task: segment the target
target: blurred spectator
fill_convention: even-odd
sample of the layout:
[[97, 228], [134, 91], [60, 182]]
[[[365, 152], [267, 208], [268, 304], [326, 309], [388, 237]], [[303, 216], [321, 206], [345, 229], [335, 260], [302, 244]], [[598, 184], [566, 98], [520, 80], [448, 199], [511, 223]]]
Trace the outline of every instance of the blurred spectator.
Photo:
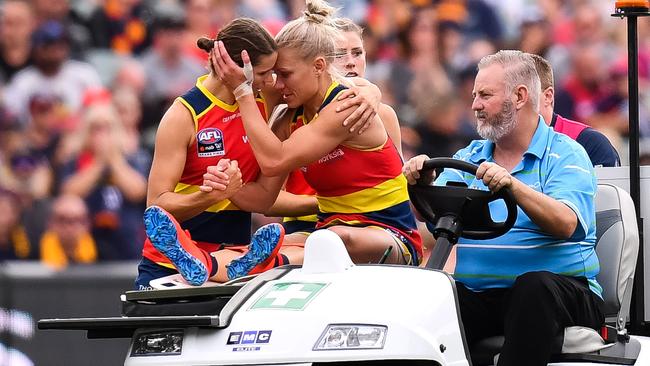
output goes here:
[[155, 34], [153, 47], [142, 57], [142, 63], [146, 73], [146, 87], [143, 95], [147, 118], [143, 127], [148, 127], [158, 122], [167, 108], [176, 97], [192, 87], [199, 76], [207, 72], [204, 64], [198, 62], [193, 58], [183, 53], [185, 37], [185, 27], [186, 23], [183, 15], [168, 13], [161, 13], [155, 21]]
[[463, 39], [462, 30], [459, 24], [454, 22], [446, 21], [439, 24], [438, 28], [439, 32], [439, 51], [441, 63], [445, 69], [452, 72], [456, 72], [464, 66], [463, 58], [459, 57], [463, 54], [459, 51], [463, 46]]
[[[37, 244], [44, 227], [44, 223], [49, 204], [49, 196], [55, 187], [53, 187], [55, 171], [49, 161], [51, 157], [49, 150], [45, 148], [47, 132], [39, 133], [30, 124], [27, 129], [4, 109], [0, 111], [0, 189], [7, 189], [11, 191], [21, 204], [23, 212], [21, 217], [29, 242]], [[33, 143], [26, 144], [26, 142], [33, 138]], [[38, 119], [43, 117], [34, 117]]]
[[17, 195], [23, 207], [29, 207], [36, 201], [46, 198], [50, 195], [53, 181], [53, 173], [47, 157], [38, 148], [43, 141], [38, 139], [33, 144], [24, 142], [36, 134], [28, 131], [19, 121], [6, 111], [2, 111], [2, 124], [0, 131], [2, 146], [0, 150], [0, 187], [11, 191]]
[[4, 184], [18, 194], [24, 206], [29, 207], [33, 201], [48, 198], [51, 192], [53, 178], [51, 168], [49, 164], [45, 158], [32, 151], [27, 148], [22, 148], [14, 153], [10, 158], [11, 175], [7, 179]]
[[0, 216], [0, 261], [5, 260], [32, 259], [34, 254], [31, 245], [24, 228], [20, 222], [22, 210], [18, 198], [14, 194], [9, 191], [0, 189], [0, 212], [3, 212]]
[[149, 160], [148, 153], [142, 152], [143, 146], [141, 141], [142, 135], [139, 129], [142, 116], [142, 109], [136, 93], [131, 88], [117, 88], [113, 93], [113, 100], [116, 111], [120, 117], [124, 132], [123, 141], [125, 152], [129, 155], [142, 155], [145, 160]]
[[419, 111], [418, 115], [423, 116], [425, 119], [418, 123], [416, 129], [420, 137], [422, 142], [417, 150], [417, 154], [425, 154], [431, 157], [449, 157], [469, 143], [472, 139], [466, 137], [461, 131], [462, 104], [455, 94], [446, 94], [440, 95], [436, 98], [431, 98], [424, 96], [417, 101], [416, 107]]
[[46, 158], [25, 147], [25, 136], [23, 132], [16, 136], [20, 139], [21, 145], [12, 152], [8, 159], [8, 164], [3, 162], [3, 171], [0, 175], [3, 188], [11, 190], [22, 207], [21, 219], [30, 243], [37, 243], [44, 228], [44, 220], [48, 206], [48, 200], [53, 187], [53, 171]]
[[483, 0], [439, 0], [436, 7], [440, 21], [452, 21], [462, 25], [464, 36], [469, 40], [477, 38], [487, 38], [494, 42], [500, 43], [504, 38], [504, 28], [494, 8], [490, 6]]
[[187, 0], [185, 4], [186, 24], [187, 26], [185, 34], [184, 48], [183, 52], [189, 56], [195, 57], [196, 61], [202, 64], [207, 64], [208, 54], [204, 51], [196, 47], [196, 41], [201, 37], [206, 36], [210, 38], [214, 38], [218, 30], [214, 22], [214, 14], [215, 8], [213, 0]]
[[78, 13], [75, 9], [71, 7], [70, 0], [31, 0], [37, 20], [38, 24], [42, 24], [49, 21], [55, 21], [63, 24], [68, 31], [70, 52], [73, 59], [83, 59], [84, 51], [88, 49], [91, 45], [91, 36], [86, 24], [86, 20], [84, 16]]
[[[475, 114], [471, 107], [473, 102], [473, 97], [474, 81], [477, 74], [477, 68], [473, 66], [467, 66], [459, 72], [457, 84], [457, 97], [461, 106], [461, 112], [459, 127], [459, 132], [468, 142], [476, 139], [480, 139], [476, 129], [476, 123], [477, 123]], [[479, 59], [473, 64], [478, 64]]]
[[58, 150], [60, 141], [61, 133], [67, 123], [64, 108], [61, 101], [57, 96], [46, 93], [40, 92], [31, 97], [29, 101], [29, 121], [25, 130], [25, 138], [30, 142], [29, 148], [35, 156], [45, 159], [52, 166], [59, 166], [62, 162], [63, 158]]
[[151, 23], [152, 17], [151, 10], [142, 4], [140, 0], [104, 0], [102, 4], [94, 11], [89, 20], [89, 27], [92, 37], [92, 46], [96, 48], [113, 50], [116, 54], [140, 54], [148, 48], [151, 42]]
[[[606, 32], [606, 27], [604, 27], [604, 20], [611, 15], [601, 11], [601, 8], [597, 1], [583, 0], [573, 2], [576, 5], [571, 9], [573, 13], [571, 18], [567, 19], [566, 23], [560, 25], [555, 42], [563, 45], [572, 44], [597, 43], [605, 40]], [[613, 11], [612, 7], [609, 11]]]
[[4, 188], [8, 188], [8, 182], [10, 181], [11, 169], [10, 158], [20, 149], [24, 142], [22, 127], [17, 118], [4, 107], [0, 107], [0, 189]]
[[[284, 10], [278, 0], [239, 0], [238, 15], [256, 19], [261, 22], [272, 21], [277, 21], [284, 20], [285, 14]], [[303, 5], [305, 4], [303, 0]]]
[[[566, 18], [566, 13], [562, 6], [566, 3], [564, 0], [538, 0], [537, 4], [539, 7], [541, 12], [550, 24], [559, 24], [563, 22]], [[491, 0], [494, 1], [499, 1], [497, 0]]]
[[576, 46], [572, 51], [572, 73], [568, 75], [563, 86], [571, 100], [573, 104], [573, 109], [567, 117], [581, 121], [588, 121], [591, 115], [596, 112], [596, 103], [605, 96], [606, 92], [605, 88], [607, 75], [606, 48], [601, 44], [595, 44], [581, 44]]
[[369, 6], [369, 1], [349, 0], [332, 0], [328, 2], [333, 6], [339, 9], [339, 16], [351, 19], [355, 24], [359, 24], [364, 22]]
[[[146, 86], [146, 73], [142, 65], [138, 59], [127, 58], [122, 60], [122, 61], [113, 80], [111, 88], [114, 89], [123, 88], [131, 88], [136, 94], [138, 99], [141, 100], [143, 94]], [[198, 49], [196, 46], [193, 47]]]
[[[602, 13], [599, 1], [589, 0], [577, 0], [563, 6], [562, 15], [557, 16], [555, 23], [551, 23], [551, 31], [553, 44], [549, 49], [547, 54], [543, 55], [552, 64], [558, 81], [562, 81], [569, 77], [569, 72], [575, 65], [576, 47], [581, 47], [589, 45], [595, 45], [608, 50], [612, 56], [617, 51], [613, 44], [609, 43], [607, 36], [607, 28], [605, 24], [605, 18], [611, 21], [610, 12]], [[611, 61], [601, 56], [600, 62], [604, 65]], [[573, 116], [579, 119], [581, 117]]]
[[[615, 141], [621, 141], [623, 137], [629, 134], [629, 99], [627, 58], [621, 58], [609, 67], [602, 97], [597, 100], [595, 106], [595, 111], [589, 118], [589, 124], [611, 137]], [[650, 137], [650, 94], [647, 86], [649, 81], [648, 54], [641, 53], [638, 61], [639, 73], [639, 130], [642, 137]]]
[[551, 45], [552, 41], [549, 23], [546, 20], [539, 10], [531, 10], [523, 19], [520, 28], [520, 36], [518, 50], [525, 52], [542, 56], [546, 54]]
[[69, 0], [32, 0], [34, 7], [35, 13], [37, 17], [39, 22], [45, 22], [51, 20], [55, 20], [60, 22], [68, 16], [70, 9], [69, 5]]
[[423, 120], [424, 116], [417, 116], [412, 111], [412, 99], [426, 96], [432, 98], [450, 92], [452, 87], [451, 81], [441, 64], [438, 52], [438, 38], [436, 14], [433, 8], [426, 8], [415, 13], [409, 27], [402, 34], [402, 44], [404, 51], [405, 61], [393, 63], [390, 86], [394, 94], [396, 103], [395, 107], [402, 123], [413, 124], [418, 117]]
[[15, 75], [13, 80], [6, 88], [5, 95], [11, 95], [5, 101], [6, 106], [24, 121], [28, 118], [28, 104], [31, 97], [41, 91], [45, 90], [61, 99], [65, 107], [71, 115], [77, 113], [81, 106], [83, 94], [88, 88], [101, 86], [99, 75], [89, 64], [69, 59], [69, 40], [68, 33], [63, 24], [55, 21], [48, 21], [40, 26], [32, 35], [34, 64], [26, 68]]
[[40, 239], [40, 256], [41, 262], [56, 269], [65, 269], [69, 264], [76, 263], [89, 264], [97, 261], [97, 251], [95, 243], [89, 230], [89, 222], [88, 211], [83, 200], [77, 196], [71, 195], [62, 195], [54, 200], [48, 222], [48, 229]]
[[29, 2], [25, 0], [5, 0], [0, 6], [0, 82], [7, 82], [12, 78], [15, 73], [31, 64], [31, 40], [30, 38], [35, 26], [35, 19], [33, 14], [33, 10]]
[[490, 6], [494, 10], [503, 26], [504, 35], [504, 39], [506, 42], [516, 40], [519, 36], [520, 20], [526, 17], [526, 14], [529, 10], [531, 1], [527, 0], [510, 0], [506, 1], [500, 0], [484, 0], [484, 2]]
[[213, 3], [215, 7], [213, 14], [216, 28], [219, 29], [237, 17], [238, 13], [237, 14], [239, 0], [220, 0], [218, 1], [214, 1]]
[[72, 160], [66, 164], [63, 170], [62, 192], [79, 196], [85, 199], [90, 212], [92, 232], [97, 245], [100, 260], [133, 259], [140, 257], [141, 247], [144, 238], [142, 216], [146, 191], [146, 179], [150, 166], [150, 160], [138, 151], [129, 151], [126, 141], [124, 128], [118, 114], [110, 103], [96, 103], [88, 107], [83, 116], [77, 139], [80, 150]]
[[582, 145], [594, 166], [602, 166], [607, 167], [620, 166], [620, 161], [618, 153], [606, 136], [590, 127], [582, 123], [570, 120], [563, 117], [554, 112], [554, 81], [552, 68], [549, 62], [539, 55], [532, 55], [537, 72], [540, 78], [541, 91], [539, 113], [547, 124], [551, 126], [556, 132], [560, 132], [567, 135]]

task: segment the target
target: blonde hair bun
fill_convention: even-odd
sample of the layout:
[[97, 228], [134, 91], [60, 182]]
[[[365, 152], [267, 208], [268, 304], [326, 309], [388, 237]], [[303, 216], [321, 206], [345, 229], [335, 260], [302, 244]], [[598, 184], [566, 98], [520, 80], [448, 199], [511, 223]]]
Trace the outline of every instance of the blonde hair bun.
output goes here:
[[326, 1], [322, 0], [306, 0], [306, 5], [307, 9], [303, 13], [303, 17], [307, 20], [316, 23], [326, 23], [328, 19], [335, 13], [337, 9], [329, 5]]

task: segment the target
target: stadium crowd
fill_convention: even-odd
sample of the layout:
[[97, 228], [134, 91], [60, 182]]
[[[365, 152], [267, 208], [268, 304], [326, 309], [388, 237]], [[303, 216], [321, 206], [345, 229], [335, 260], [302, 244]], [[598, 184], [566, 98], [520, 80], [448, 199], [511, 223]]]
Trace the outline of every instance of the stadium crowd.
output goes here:
[[[304, 9], [304, 0], [5, 0], [0, 3], [0, 260], [38, 260], [60, 269], [71, 263], [140, 259], [144, 234], [142, 219], [155, 132], [160, 119], [173, 100], [195, 84], [197, 77], [206, 73], [207, 54], [196, 47], [196, 39], [205, 35], [213, 37], [221, 26], [240, 15], [257, 19], [273, 34]], [[585, 123], [604, 133], [620, 153], [624, 165], [627, 160], [627, 61], [625, 23], [611, 16], [614, 2], [589, 0], [340, 0], [330, 2], [340, 8], [340, 15], [351, 18], [364, 28], [364, 45], [367, 56], [367, 78], [382, 90], [383, 102], [394, 107], [400, 120], [404, 160], [418, 154], [449, 156], [476, 138], [471, 93], [479, 59], [500, 49], [517, 49], [545, 57], [553, 66], [555, 77], [555, 111], [563, 116]], [[645, 18], [639, 19], [640, 119], [642, 164], [650, 152], [650, 97], [650, 23]]]

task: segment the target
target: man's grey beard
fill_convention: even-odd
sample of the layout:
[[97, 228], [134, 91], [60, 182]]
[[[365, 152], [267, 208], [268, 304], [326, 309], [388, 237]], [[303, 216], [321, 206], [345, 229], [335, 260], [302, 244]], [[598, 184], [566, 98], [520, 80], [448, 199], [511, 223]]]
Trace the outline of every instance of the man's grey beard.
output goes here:
[[[482, 122], [477, 122], [477, 132], [482, 138], [493, 142], [497, 142], [503, 137], [511, 132], [515, 128], [517, 123], [515, 114], [516, 114], [513, 101], [506, 100], [503, 103], [501, 112], [489, 118]], [[477, 117], [484, 112], [476, 112]]]

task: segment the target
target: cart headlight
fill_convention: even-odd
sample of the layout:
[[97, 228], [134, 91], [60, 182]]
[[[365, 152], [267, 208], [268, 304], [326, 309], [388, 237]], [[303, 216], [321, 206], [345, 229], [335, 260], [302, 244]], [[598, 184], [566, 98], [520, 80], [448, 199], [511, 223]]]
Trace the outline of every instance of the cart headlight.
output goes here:
[[144, 333], [138, 334], [134, 339], [131, 356], [153, 356], [176, 355], [180, 355], [182, 350], [183, 332], [182, 330], [177, 330], [173, 331], [163, 331]]
[[329, 324], [314, 347], [314, 350], [331, 350], [354, 349], [383, 349], [387, 330], [387, 327], [383, 325]]

